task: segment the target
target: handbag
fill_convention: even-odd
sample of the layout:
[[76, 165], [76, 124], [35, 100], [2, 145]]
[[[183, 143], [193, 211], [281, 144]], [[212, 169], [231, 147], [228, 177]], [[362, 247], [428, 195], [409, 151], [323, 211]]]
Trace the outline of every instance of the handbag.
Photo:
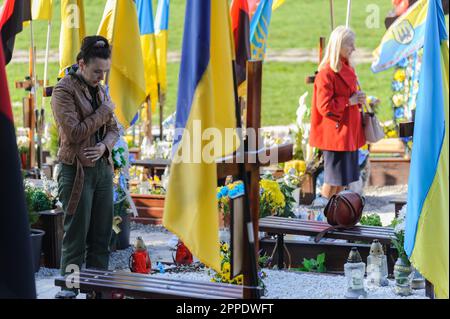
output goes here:
[[[373, 111], [365, 112], [364, 109], [364, 104], [361, 108], [362, 115], [363, 121], [363, 125], [366, 141], [370, 143], [375, 143], [382, 139], [385, 136], [384, 131], [379, 122], [374, 112]], [[366, 106], [369, 110], [370, 106]]]
[[326, 217], [328, 222], [331, 226], [318, 234], [314, 240], [316, 243], [320, 241], [325, 234], [330, 231], [336, 229], [346, 229], [351, 228], [357, 224], [360, 221], [365, 203], [364, 197], [355, 192], [346, 190], [332, 196], [329, 200], [324, 210], [324, 214]]

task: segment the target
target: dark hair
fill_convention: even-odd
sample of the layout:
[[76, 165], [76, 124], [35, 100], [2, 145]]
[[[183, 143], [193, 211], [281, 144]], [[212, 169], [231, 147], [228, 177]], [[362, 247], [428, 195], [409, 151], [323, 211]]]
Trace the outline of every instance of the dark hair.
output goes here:
[[88, 36], [83, 39], [80, 51], [77, 56], [77, 64], [82, 58], [86, 64], [92, 59], [94, 58], [109, 59], [111, 56], [111, 50], [107, 39], [101, 36], [96, 35], [94, 36]]

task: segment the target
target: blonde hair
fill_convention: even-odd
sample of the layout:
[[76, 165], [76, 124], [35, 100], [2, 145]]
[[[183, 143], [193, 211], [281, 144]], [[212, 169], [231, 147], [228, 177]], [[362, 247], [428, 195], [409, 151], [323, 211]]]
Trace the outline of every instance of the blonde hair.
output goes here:
[[344, 26], [338, 26], [331, 34], [324, 56], [319, 66], [319, 71], [321, 70], [329, 63], [331, 69], [335, 72], [339, 72], [341, 67], [340, 56], [342, 45], [352, 39], [355, 39], [355, 33], [351, 29]]

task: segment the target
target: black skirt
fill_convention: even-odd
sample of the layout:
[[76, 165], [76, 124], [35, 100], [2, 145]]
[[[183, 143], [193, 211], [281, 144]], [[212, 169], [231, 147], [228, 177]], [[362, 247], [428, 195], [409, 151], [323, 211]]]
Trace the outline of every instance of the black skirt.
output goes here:
[[353, 182], [358, 181], [360, 176], [360, 172], [358, 162], [358, 151], [323, 151], [324, 161], [324, 183], [334, 186], [346, 186]]

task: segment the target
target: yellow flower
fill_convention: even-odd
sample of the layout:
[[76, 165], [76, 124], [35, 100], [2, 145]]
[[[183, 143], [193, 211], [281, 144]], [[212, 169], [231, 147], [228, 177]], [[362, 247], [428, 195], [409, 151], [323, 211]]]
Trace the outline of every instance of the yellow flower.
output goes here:
[[402, 82], [404, 81], [406, 77], [406, 73], [404, 69], [399, 69], [395, 72], [394, 77], [395, 81]]
[[235, 279], [237, 285], [242, 285], [243, 283], [243, 276], [242, 274], [236, 277], [235, 278]]
[[222, 274], [222, 281], [225, 282], [229, 282], [230, 280], [230, 272]]
[[156, 182], [159, 183], [160, 181], [160, 179], [156, 174], [153, 179], [155, 183]]
[[230, 273], [230, 271], [231, 267], [229, 262], [225, 262], [222, 266], [222, 269], [223, 273], [228, 274], [226, 273]]
[[386, 135], [387, 135], [388, 138], [394, 138], [398, 137], [397, 131], [393, 130], [389, 130], [391, 131], [388, 131]]
[[229, 248], [229, 245], [226, 243], [224, 243], [221, 248], [223, 252], [226, 252], [224, 253], [228, 252]]

